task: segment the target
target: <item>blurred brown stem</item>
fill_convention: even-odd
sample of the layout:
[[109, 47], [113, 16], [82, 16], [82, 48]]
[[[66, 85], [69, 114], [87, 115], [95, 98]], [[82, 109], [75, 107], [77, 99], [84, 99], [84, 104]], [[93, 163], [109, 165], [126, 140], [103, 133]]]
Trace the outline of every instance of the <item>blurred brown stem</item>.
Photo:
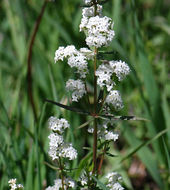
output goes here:
[[38, 32], [39, 26], [43, 15], [47, 4], [47, 0], [44, 0], [44, 2], [41, 9], [40, 13], [35, 23], [34, 29], [32, 35], [31, 40], [29, 46], [28, 54], [27, 65], [27, 77], [28, 91], [28, 95], [32, 108], [35, 120], [37, 120], [37, 113], [34, 99], [33, 95], [32, 84], [32, 67], [31, 63], [32, 55], [32, 51], [33, 47], [37, 32]]
[[103, 163], [106, 150], [106, 146], [105, 144], [103, 152], [101, 156], [98, 168], [98, 174], [101, 174], [101, 170]]

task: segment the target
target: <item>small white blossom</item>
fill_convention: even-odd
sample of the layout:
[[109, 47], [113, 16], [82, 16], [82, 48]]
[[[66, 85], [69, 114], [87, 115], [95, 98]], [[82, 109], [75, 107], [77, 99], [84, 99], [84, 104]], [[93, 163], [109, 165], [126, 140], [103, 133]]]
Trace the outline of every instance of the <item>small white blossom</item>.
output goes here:
[[65, 57], [66, 58], [67, 58], [72, 55], [77, 53], [78, 52], [75, 47], [76, 46], [70, 45], [66, 47], [59, 47], [58, 50], [56, 50], [54, 59], [55, 61], [56, 62], [60, 60], [63, 61]]
[[84, 30], [88, 23], [89, 19], [90, 18], [84, 17], [82, 17], [81, 22], [79, 26], [80, 30], [80, 32]]
[[89, 60], [93, 59], [94, 57], [94, 52], [87, 48], [80, 48], [80, 53], [81, 53]]
[[84, 3], [88, 5], [91, 4], [92, 0], [84, 0]]
[[119, 81], [122, 81], [126, 76], [127, 75], [130, 73], [130, 69], [128, 65], [124, 62], [120, 60], [121, 61], [110, 61], [109, 63], [113, 71], [116, 75], [117, 76]]
[[76, 184], [74, 180], [70, 178], [66, 178], [65, 180], [65, 184], [66, 183], [68, 187], [73, 188], [77, 187], [76, 186]]
[[[113, 131], [113, 125], [114, 121], [110, 120], [105, 120], [101, 123], [103, 124], [98, 125], [98, 129], [97, 134], [98, 134], [98, 138], [102, 140], [113, 141], [111, 140], [115, 141], [119, 138], [119, 134], [117, 132]], [[89, 133], [93, 133], [94, 131], [94, 130], [93, 126], [89, 126], [88, 131]], [[109, 126], [110, 124], [111, 128]]]
[[108, 64], [104, 64], [104, 63], [99, 66], [96, 72], [97, 79], [97, 83], [102, 89], [105, 85], [107, 87], [107, 91], [111, 91], [113, 88], [115, 84], [115, 82], [111, 80], [114, 73], [115, 73], [118, 78], [119, 81], [123, 80], [126, 76], [127, 75], [129, 74], [130, 70], [129, 66], [124, 62], [120, 61], [109, 61]]
[[[80, 25], [80, 29], [82, 32], [82, 30], [86, 33], [87, 39], [86, 37], [86, 42], [89, 47], [93, 47], [93, 46], [98, 48], [100, 47], [109, 45], [109, 44], [112, 40], [115, 34], [113, 30], [112, 29], [112, 22], [111, 18], [105, 16], [103, 17], [99, 17], [98, 15], [94, 17], [91, 17], [88, 19], [87, 20], [83, 19]], [[82, 17], [85, 18], [87, 17]]]
[[[54, 181], [54, 185], [52, 186], [47, 187], [46, 190], [60, 190], [62, 187], [62, 180], [61, 179], [57, 179]], [[70, 178], [65, 178], [64, 181], [64, 190], [68, 189], [68, 187], [73, 188], [77, 187], [76, 186], [75, 181]]]
[[66, 83], [66, 86], [67, 90], [72, 91], [72, 101], [76, 101], [76, 102], [81, 98], [82, 98], [85, 93], [86, 95], [85, 84], [83, 83], [84, 82], [78, 79], [78, 80], [69, 79]]
[[98, 68], [95, 74], [98, 78], [97, 79], [97, 83], [103, 90], [104, 85], [105, 86], [107, 87], [107, 91], [110, 91], [113, 87], [115, 84], [112, 80], [111, 78], [113, 73], [112, 69], [111, 69], [109, 64], [101, 64]]
[[[95, 11], [94, 6], [90, 6], [92, 7], [83, 8], [82, 13], [82, 17], [85, 18], [85, 17], [88, 18], [93, 17], [95, 12], [94, 9]], [[102, 6], [101, 5], [97, 5], [97, 12], [96, 10], [97, 14], [97, 15], [102, 16]]]
[[63, 146], [61, 148], [60, 153], [60, 157], [67, 158], [70, 160], [73, 160], [77, 158], [77, 150], [73, 148], [71, 143], [69, 144], [65, 144], [67, 143], [63, 144]]
[[92, 172], [87, 173], [86, 171], [83, 171], [79, 179], [80, 182], [82, 186], [86, 186], [87, 185], [89, 180], [93, 180], [92, 179], [91, 175], [92, 177]]
[[54, 160], [59, 159], [58, 152], [57, 153], [57, 148], [54, 146], [50, 146], [49, 149], [48, 153], [52, 160]]
[[79, 73], [81, 78], [85, 78], [87, 73], [88, 73], [88, 69], [87, 64], [88, 66], [87, 58], [81, 53], [79, 52], [76, 54], [71, 55], [68, 59], [68, 63], [71, 68], [75, 67], [77, 69], [77, 73]]
[[50, 117], [49, 122], [49, 127], [52, 131], [52, 132], [48, 137], [50, 141], [49, 144], [49, 149], [48, 153], [50, 157], [54, 160], [61, 158], [67, 158], [70, 160], [76, 159], [77, 157], [77, 152], [72, 146], [72, 144], [64, 142], [63, 136], [61, 135], [67, 127], [68, 129], [70, 125], [69, 125], [68, 121], [62, 118], [60, 119], [58, 119], [54, 117]]
[[122, 178], [119, 174], [116, 173], [118, 172], [113, 172], [109, 173], [106, 177], [108, 180], [107, 188], [108, 186], [110, 190], [124, 190], [124, 188], [120, 185], [119, 181], [123, 179]]
[[49, 128], [55, 132], [57, 132], [61, 134], [63, 133], [65, 129], [70, 127], [70, 126], [67, 120], [63, 119], [65, 118], [58, 119], [55, 117], [50, 117], [49, 122]]
[[105, 130], [104, 135], [102, 135], [105, 140], [110, 141], [112, 140], [115, 141], [118, 139], [119, 135], [119, 134], [112, 131]]
[[79, 73], [81, 78], [85, 78], [87, 73], [88, 73], [88, 64], [86, 56], [82, 55], [84, 54], [82, 53], [75, 48], [75, 46], [71, 45], [66, 47], [59, 47], [58, 50], [56, 50], [54, 59], [55, 61], [56, 62], [60, 60], [63, 61], [65, 57], [67, 60], [68, 58], [68, 64], [71, 68], [75, 67], [77, 69], [77, 73]]
[[111, 90], [106, 98], [105, 102], [108, 104], [109, 104], [113, 105], [116, 110], [119, 110], [123, 108], [123, 104], [119, 91], [115, 90], [112, 90], [112, 92]]
[[63, 144], [64, 141], [62, 136], [57, 134], [58, 133], [51, 133], [48, 137], [50, 140], [49, 144], [52, 148], [52, 146], [57, 148], [62, 144]]
[[11, 189], [9, 190], [19, 190], [24, 189], [23, 185], [21, 184], [16, 184], [16, 178], [12, 179], [11, 178], [8, 182]]

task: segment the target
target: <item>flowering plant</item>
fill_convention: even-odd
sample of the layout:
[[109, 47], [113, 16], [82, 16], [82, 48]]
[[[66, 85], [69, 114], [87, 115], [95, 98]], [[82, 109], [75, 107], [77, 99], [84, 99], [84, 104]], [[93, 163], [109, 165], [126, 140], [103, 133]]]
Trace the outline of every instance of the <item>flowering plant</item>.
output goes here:
[[[58, 119], [52, 116], [49, 120], [49, 126], [52, 132], [49, 136], [50, 142], [49, 155], [52, 159], [52, 160], [57, 162], [60, 168], [60, 179], [56, 179], [53, 187], [49, 187], [46, 189], [56, 189], [56, 187], [63, 189], [78, 187], [82, 189], [97, 189], [97, 184], [95, 180], [101, 172], [101, 169], [104, 157], [109, 148], [109, 142], [118, 140], [119, 134], [114, 129], [115, 120], [124, 118], [120, 116], [116, 116], [112, 114], [112, 110], [117, 111], [121, 110], [123, 107], [123, 102], [120, 93], [116, 88], [117, 83], [123, 80], [130, 72], [130, 68], [124, 61], [118, 60], [104, 60], [97, 58], [100, 53], [100, 48], [109, 46], [115, 35], [113, 28], [113, 23], [111, 18], [102, 15], [102, 3], [105, 1], [95, 0], [84, 0], [84, 7], [82, 11], [82, 17], [80, 25], [80, 31], [85, 33], [86, 37], [85, 41], [88, 47], [84, 47], [79, 50], [78, 51], [74, 45], [69, 45], [66, 47], [60, 47], [56, 50], [54, 58], [55, 62], [62, 61], [66, 59], [68, 64], [71, 68], [75, 68], [75, 72], [78, 76], [78, 79], [69, 79], [66, 83], [66, 89], [72, 93], [71, 98], [73, 102], [80, 102], [85, 95], [89, 109], [88, 111], [84, 111], [49, 100], [48, 101], [66, 109], [91, 116], [94, 124], [90, 126], [88, 120], [83, 126], [89, 125], [88, 132], [93, 134], [93, 160], [89, 168], [84, 168], [80, 177], [77, 183], [66, 176], [68, 175], [64, 172], [65, 168], [65, 158], [72, 160], [77, 158], [77, 152], [70, 143], [65, 143], [62, 135], [65, 129], [70, 127], [68, 123], [65, 119]], [[115, 171], [107, 175], [108, 180], [107, 187], [110, 189], [124, 189], [119, 182], [121, 178]], [[90, 101], [90, 90], [88, 87], [88, 79], [91, 72], [89, 69], [89, 64], [93, 64], [93, 93], [92, 91], [93, 101]], [[102, 154], [99, 164], [97, 162], [98, 156], [97, 151], [98, 149], [103, 150], [104, 154]], [[123, 119], [130, 119], [128, 117]]]

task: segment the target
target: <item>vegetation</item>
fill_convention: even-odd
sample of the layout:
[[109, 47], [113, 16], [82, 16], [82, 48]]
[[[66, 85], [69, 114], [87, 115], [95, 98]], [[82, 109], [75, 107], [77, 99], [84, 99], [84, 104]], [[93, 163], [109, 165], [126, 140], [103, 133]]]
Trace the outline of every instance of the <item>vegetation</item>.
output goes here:
[[[83, 33], [79, 33], [79, 27], [81, 16], [81, 10], [82, 0], [68, 0], [45, 2], [43, 12], [32, 48], [32, 57], [30, 56], [29, 49], [37, 21], [42, 9], [43, 1], [37, 0], [10, 1], [6, 0], [0, 2], [0, 16], [0, 120], [0, 190], [9, 189], [8, 180], [16, 177], [18, 182], [23, 184], [26, 190], [40, 190], [53, 183], [56, 173], [51, 167], [51, 162], [47, 154], [48, 150], [48, 137], [49, 131], [47, 123], [49, 117], [53, 115], [58, 116], [63, 116], [69, 121], [71, 128], [68, 132], [66, 138], [73, 143], [78, 152], [78, 159], [72, 162], [72, 168], [83, 168], [87, 161], [88, 157], [79, 162], [90, 150], [82, 149], [83, 145], [92, 147], [92, 136], [87, 135], [86, 128], [77, 129], [85, 121], [85, 117], [60, 108], [44, 101], [48, 99], [69, 105], [68, 99], [69, 95], [65, 88], [65, 82], [74, 75], [67, 64], [54, 64], [54, 52], [60, 46], [65, 46], [73, 43], [78, 49], [86, 46], [84, 41], [85, 37]], [[168, 190], [170, 185], [170, 159], [169, 155], [170, 145], [170, 109], [169, 105], [170, 95], [170, 69], [169, 65], [170, 55], [170, 25], [170, 15], [169, 8], [170, 4], [168, 0], [109, 0], [104, 6], [104, 14], [112, 18], [114, 22], [115, 37], [108, 49], [112, 54], [107, 55], [111, 59], [122, 59], [130, 65], [132, 71], [126, 80], [119, 84], [119, 89], [125, 104], [124, 108], [118, 115], [133, 115], [147, 119], [150, 121], [117, 121], [117, 127], [121, 134], [118, 143], [113, 143], [110, 154], [105, 157], [103, 174], [116, 169], [122, 175], [125, 189], [160, 190]], [[33, 103], [29, 100], [32, 95]], [[79, 169], [75, 177], [79, 176]], [[28, 58], [31, 58], [29, 63]]]

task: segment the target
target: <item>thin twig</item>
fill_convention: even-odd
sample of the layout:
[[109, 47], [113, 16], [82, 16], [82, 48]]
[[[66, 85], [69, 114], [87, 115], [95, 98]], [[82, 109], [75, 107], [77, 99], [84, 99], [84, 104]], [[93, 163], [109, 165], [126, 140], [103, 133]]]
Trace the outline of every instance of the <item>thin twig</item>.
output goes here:
[[31, 40], [29, 46], [28, 54], [27, 65], [27, 75], [28, 91], [28, 95], [32, 108], [35, 120], [37, 120], [37, 114], [36, 110], [35, 103], [33, 95], [32, 84], [32, 67], [31, 63], [32, 55], [32, 51], [36, 35], [38, 31], [41, 20], [45, 10], [47, 4], [47, 0], [44, 0], [44, 2], [41, 9], [40, 13], [36, 21], [32, 35]]

